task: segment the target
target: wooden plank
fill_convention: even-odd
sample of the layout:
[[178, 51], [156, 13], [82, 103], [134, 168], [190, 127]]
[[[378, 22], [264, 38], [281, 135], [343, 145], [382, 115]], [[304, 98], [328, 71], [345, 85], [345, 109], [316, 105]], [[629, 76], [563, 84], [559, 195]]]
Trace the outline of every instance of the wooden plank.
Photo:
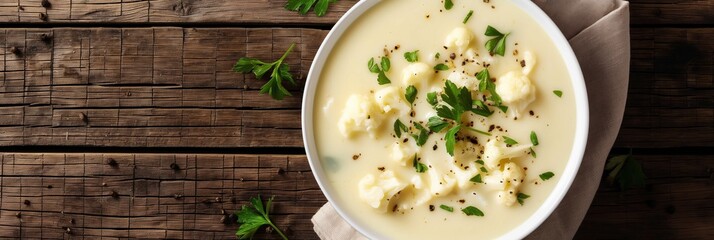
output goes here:
[[[42, 13], [46, 14], [48, 21], [53, 23], [84, 22], [143, 23], [240, 23], [301, 24], [305, 25], [316, 24], [333, 24], [358, 0], [341, 0], [331, 5], [327, 15], [323, 17], [316, 17], [313, 12], [305, 16], [282, 9], [287, 0], [250, 0], [232, 1], [210, 0], [152, 0], [130, 1], [112, 0], [90, 1], [77, 1], [49, 0], [51, 8], [42, 8], [40, 0], [20, 0], [0, 2], [0, 22], [40, 23], [44, 21], [38, 15]], [[714, 3], [708, 0], [632, 0], [631, 4], [632, 24], [636, 25], [641, 24], [652, 25], [683, 24], [704, 25], [714, 23]]]
[[[170, 154], [140, 154], [82, 153], [72, 154], [4, 153], [0, 155], [2, 165], [0, 177], [0, 238], [55, 238], [70, 237], [64, 232], [66, 227], [72, 228], [72, 236], [93, 238], [108, 237], [137, 237], [154, 239], [175, 238], [185, 239], [208, 238], [231, 238], [236, 225], [221, 223], [221, 210], [234, 212], [252, 196], [276, 196], [274, 220], [294, 239], [315, 239], [310, 218], [325, 201], [312, 175], [306, 158], [302, 155]], [[710, 224], [714, 218], [714, 155], [643, 155], [634, 156], [641, 162], [648, 177], [648, 188], [641, 190], [617, 191], [603, 183], [576, 238], [581, 239], [663, 238], [706, 238], [711, 232]], [[261, 234], [258, 239], [271, 239], [277, 236]], [[110, 159], [116, 160], [116, 166], [108, 165]], [[112, 191], [117, 191], [118, 198], [111, 197]], [[180, 170], [170, 169], [174, 162]], [[175, 198], [176, 193], [182, 195], [180, 199]], [[21, 212], [21, 219], [15, 216]]]
[[[312, 59], [327, 31], [304, 29], [111, 28], [93, 29], [61, 28], [57, 29], [3, 29], [0, 33], [0, 85], [0, 146], [38, 145], [140, 147], [302, 147], [300, 128], [301, 89]], [[637, 28], [632, 30], [632, 60], [629, 98], [622, 130], [616, 145], [620, 147], [671, 147], [714, 146], [714, 42], [714, 29]], [[287, 58], [300, 85], [291, 88], [295, 96], [282, 101], [275, 101], [257, 91], [263, 83], [252, 76], [234, 73], [230, 69], [237, 59], [245, 55], [265, 59], [277, 59], [292, 42], [298, 43], [297, 50]], [[39, 40], [41, 34], [53, 35], [54, 39], [49, 45]], [[24, 53], [18, 57], [9, 51], [14, 46]]]
[[648, 188], [619, 192], [609, 187], [606, 183], [602, 184], [575, 238], [580, 239], [711, 239], [714, 233], [711, 224], [714, 220], [714, 155], [638, 155], [634, 157], [642, 162], [644, 171], [648, 177]]
[[[0, 177], [0, 238], [54, 238], [81, 237], [93, 238], [192, 239], [232, 239], [238, 224], [221, 222], [222, 210], [232, 213], [248, 202], [249, 198], [260, 194], [265, 197], [276, 195], [272, 219], [293, 239], [316, 239], [309, 218], [326, 202], [313, 178], [305, 156], [290, 155], [136, 154], [19, 154], [5, 153], [0, 155], [2, 162], [2, 173]], [[260, 232], [257, 239], [272, 239], [276, 237]], [[179, 170], [172, 169], [170, 164], [178, 164]], [[117, 161], [115, 167], [107, 163], [112, 160]], [[66, 234], [66, 228], [71, 228], [71, 234]]]
[[[302, 146], [299, 122], [302, 84], [310, 63], [326, 32], [321, 30], [299, 29], [246, 29], [118, 28], [70, 29], [0, 29], [0, 108], [0, 145], [62, 145], [164, 147], [197, 146], [231, 147], [272, 146]], [[299, 77], [301, 85], [287, 87], [297, 96], [281, 101], [275, 101], [257, 92], [264, 82], [252, 76], [232, 72], [231, 68], [237, 59], [246, 55], [263, 59], [278, 59], [292, 42], [297, 44], [296, 49], [286, 60], [295, 76]], [[54, 36], [50, 44], [40, 40], [42, 34]], [[14, 47], [20, 54], [11, 53]]]

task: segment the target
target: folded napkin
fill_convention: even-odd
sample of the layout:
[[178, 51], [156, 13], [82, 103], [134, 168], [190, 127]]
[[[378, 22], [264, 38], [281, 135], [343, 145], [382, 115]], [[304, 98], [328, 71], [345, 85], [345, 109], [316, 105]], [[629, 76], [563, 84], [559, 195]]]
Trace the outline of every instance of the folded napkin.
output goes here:
[[[571, 187], [561, 203], [547, 220], [526, 238], [531, 239], [571, 239], [575, 234], [587, 211], [598, 188], [606, 159], [618, 133], [623, 117], [628, 87], [630, 59], [629, 14], [628, 2], [620, 0], [534, 0], [534, 2], [550, 16], [569, 41], [580, 63], [584, 75], [588, 93], [590, 112], [590, 130], [585, 155], [578, 173]], [[365, 239], [338, 215], [338, 214], [328, 202], [313, 216], [314, 230], [322, 240]]]

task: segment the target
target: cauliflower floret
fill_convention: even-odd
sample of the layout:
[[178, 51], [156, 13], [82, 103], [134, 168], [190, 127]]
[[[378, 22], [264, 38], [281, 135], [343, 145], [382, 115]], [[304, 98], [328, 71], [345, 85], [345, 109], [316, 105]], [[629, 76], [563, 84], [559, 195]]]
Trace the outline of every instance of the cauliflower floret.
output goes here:
[[501, 139], [500, 136], [496, 138], [492, 139], [485, 144], [484, 150], [483, 159], [487, 168], [490, 169], [494, 169], [498, 167], [498, 165], [502, 159], [508, 159], [522, 156], [528, 154], [529, 149], [533, 146], [530, 144], [520, 144], [513, 146], [508, 147]]
[[448, 34], [445, 40], [444, 46], [458, 53], [462, 53], [468, 49], [470, 45], [473, 38], [471, 31], [463, 27], [457, 27]]
[[386, 212], [387, 207], [392, 199], [402, 190], [408, 185], [396, 177], [393, 171], [387, 170], [380, 174], [378, 178], [371, 174], [367, 175], [360, 180], [358, 184], [359, 194], [360, 198], [370, 206], [382, 212]]
[[500, 77], [496, 86], [496, 90], [506, 105], [511, 106], [514, 111], [511, 112], [514, 117], [519, 117], [521, 112], [523, 112], [536, 98], [535, 94], [536, 90], [534, 85], [528, 76], [536, 65], [537, 63], [536, 59], [533, 53], [529, 51], [525, 51], [523, 54], [523, 58], [521, 63], [523, 67], [521, 71], [512, 71]]
[[368, 132], [373, 138], [376, 131], [379, 127], [382, 121], [381, 109], [379, 107], [374, 101], [373, 99], [362, 95], [355, 95], [350, 96], [348, 99], [342, 114], [338, 122], [338, 127], [343, 136], [348, 138], [353, 136], [354, 133], [359, 132]]
[[473, 183], [469, 180], [478, 174], [478, 169], [475, 162], [472, 162], [463, 168], [459, 167], [461, 166], [456, 166], [451, 170], [454, 172], [454, 176], [457, 183], [457, 186], [461, 189], [463, 189], [471, 183]]
[[497, 196], [498, 198], [499, 203], [500, 203], [506, 206], [512, 206], [517, 200], [517, 192], [508, 189], [506, 190], [499, 191]]
[[411, 185], [405, 188], [399, 195], [399, 200], [398, 204], [400, 209], [409, 209], [413, 207], [420, 206], [430, 201], [434, 197], [429, 191], [425, 190], [425, 184], [422, 179], [421, 175], [416, 175], [411, 178]]
[[470, 90], [473, 91], [478, 91], [479, 83], [479, 81], [474, 77], [465, 74], [461, 72], [453, 72], [446, 78], [450, 81], [453, 82], [456, 86], [461, 87], [465, 87]]
[[417, 151], [416, 146], [411, 142], [415, 141], [409, 141], [405, 143], [401, 141], [397, 141], [392, 145], [392, 150], [390, 154], [390, 158], [394, 161], [398, 162], [403, 166], [410, 164]]
[[443, 175], [439, 172], [442, 172], [434, 169], [436, 168], [432, 168], [427, 171], [429, 176], [430, 184], [430, 190], [432, 195], [439, 196], [444, 196], [450, 193], [454, 188], [456, 184], [456, 180], [451, 176], [447, 175]]
[[503, 190], [498, 192], [498, 198], [500, 203], [508, 206], [512, 206], [517, 200], [517, 195], [519, 191], [518, 187], [519, 187], [525, 178], [525, 171], [517, 164], [513, 162], [509, 162], [505, 164], [502, 174], [502, 182], [506, 183]]
[[402, 99], [402, 95], [398, 88], [393, 86], [389, 86], [381, 89], [375, 92], [375, 100], [384, 113], [388, 113], [394, 110], [401, 111], [408, 107]]
[[517, 164], [513, 162], [509, 162], [504, 165], [504, 167], [502, 177], [503, 181], [510, 187], [516, 188], [521, 185], [525, 178], [525, 172], [523, 168], [522, 168]]
[[416, 63], [412, 63], [405, 67], [403, 71], [403, 77], [402, 79], [405, 86], [412, 85], [417, 85], [423, 82], [429, 82], [433, 78], [434, 74], [433, 68], [424, 63], [418, 62]]

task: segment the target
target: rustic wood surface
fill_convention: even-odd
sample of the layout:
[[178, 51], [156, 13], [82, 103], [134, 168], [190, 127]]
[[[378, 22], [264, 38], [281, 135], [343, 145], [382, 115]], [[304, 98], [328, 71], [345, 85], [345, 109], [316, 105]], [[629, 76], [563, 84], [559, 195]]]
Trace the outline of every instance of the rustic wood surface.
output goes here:
[[[43, 8], [40, 0], [0, 1], [0, 216], [0, 238], [140, 238], [213, 239], [232, 238], [236, 224], [222, 224], [222, 210], [232, 212], [254, 195], [276, 195], [276, 221], [294, 239], [316, 239], [309, 219], [325, 201], [310, 172], [302, 147], [299, 119], [302, 84], [316, 50], [331, 26], [356, 0], [341, 0], [333, 6], [325, 17], [303, 16], [281, 9], [286, 0], [112, 0], [90, 1], [49, 0], [51, 7]], [[649, 178], [646, 189], [621, 192], [603, 183], [576, 238], [581, 239], [714, 239], [714, 46], [714, 2], [710, 0], [632, 0], [632, 57], [630, 91], [624, 121], [613, 154], [633, 151]], [[277, 59], [292, 42], [298, 47], [287, 59], [300, 85], [289, 87], [295, 96], [277, 102], [257, 92], [263, 82], [251, 76], [233, 73], [229, 69], [240, 56]], [[106, 163], [112, 158], [119, 164], [114, 167]], [[276, 237], [261, 232], [260, 239]], [[181, 169], [170, 169], [173, 162]]]

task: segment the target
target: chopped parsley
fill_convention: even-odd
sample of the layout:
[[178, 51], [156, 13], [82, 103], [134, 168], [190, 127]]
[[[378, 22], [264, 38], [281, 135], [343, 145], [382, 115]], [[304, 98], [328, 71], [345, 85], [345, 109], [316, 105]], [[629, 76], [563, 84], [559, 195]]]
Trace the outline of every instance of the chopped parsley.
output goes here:
[[440, 57], [440, 53], [437, 52], [434, 57], [436, 58], [434, 59], [439, 59]]
[[531, 142], [533, 145], [534, 146], [538, 146], [539, 144], [538, 138], [535, 132], [533, 131], [531, 131], [530, 138]]
[[436, 116], [432, 116], [434, 117], [429, 118], [427, 125], [430, 130], [434, 132], [440, 132], [445, 128], [449, 126], [449, 123], [445, 121], [441, 118]]
[[453, 212], [454, 209], [452, 209], [454, 208], [446, 205], [441, 204], [443, 205], [440, 205], [440, 208], [444, 210], [449, 212]]
[[430, 92], [428, 93], [427, 94], [427, 101], [430, 105], [435, 106], [438, 102], [437, 97], [437, 93], [435, 92]]
[[517, 196], [517, 202], [521, 205], [525, 204], [524, 203], [524, 200], [530, 197], [529, 195], [522, 193], [518, 193]]
[[416, 50], [412, 52], [408, 52], [404, 53], [404, 56], [407, 61], [411, 63], [417, 62], [419, 61], [418, 54], [419, 50]]
[[479, 209], [473, 206], [469, 206], [463, 209], [462, 208], [462, 212], [468, 216], [484, 216], [484, 213]]
[[413, 104], [415, 99], [418, 92], [415, 86], [411, 85], [410, 86], [406, 88], [405, 97], [406, 100], [411, 104]]
[[486, 168], [482, 166], [480, 169], [480, 171], [484, 173], [488, 173], [488, 170]]
[[485, 45], [486, 49], [492, 54], [501, 55], [499, 56], [504, 56], [505, 52], [506, 44], [506, 39], [510, 33], [504, 34], [489, 25], [485, 31], [485, 35], [493, 38], [487, 41]]
[[445, 144], [448, 152], [450, 156], [454, 156], [454, 151], [456, 139], [455, 140], [456, 135], [462, 126], [458, 125], [452, 128], [446, 133], [445, 138], [446, 142]]
[[401, 137], [402, 133], [403, 132], [407, 132], [408, 130], [407, 126], [405, 126], [398, 118], [394, 123], [394, 129], [395, 135], [399, 138]]
[[417, 173], [423, 173], [427, 171], [428, 169], [426, 165], [418, 161], [418, 157], [415, 153], [413, 160], [413, 166], [415, 169]]
[[509, 137], [505, 136], [503, 136], [504, 142], [505, 143], [508, 145], [515, 145], [519, 143], [515, 140]]
[[477, 133], [488, 136], [492, 136], [493, 135], [485, 131], [480, 130], [470, 127], [466, 127], [466, 129], [470, 130]]
[[[476, 77], [479, 81], [479, 91], [484, 92], [488, 91], [491, 95], [487, 98], [490, 100], [503, 112], [507, 112], [508, 107], [501, 105], [502, 101], [501, 97], [500, 97], [496, 91], [496, 85], [491, 79], [488, 69], [484, 69], [478, 73]], [[485, 107], [485, 104], [482, 105]], [[489, 108], [484, 108], [487, 109]]]
[[433, 69], [437, 71], [444, 71], [449, 70], [449, 67], [447, 65], [443, 64], [439, 64], [435, 66], [434, 67]]
[[552, 172], [546, 172], [544, 173], [543, 173], [539, 175], [540, 179], [542, 179], [544, 181], [551, 179], [555, 174]]
[[475, 162], [481, 165], [484, 165], [485, 164], [483, 160], [478, 160]]
[[421, 124], [414, 122], [414, 126], [419, 130], [419, 133], [417, 134], [412, 134], [412, 136], [415, 140], [417, 145], [421, 147], [422, 146], [425, 144], [428, 138], [429, 134], [429, 130], [425, 129]]
[[445, 0], [444, 3], [444, 8], [447, 10], [449, 10], [453, 8], [454, 4], [452, 0]]
[[537, 154], [533, 148], [531, 146], [530, 150], [530, 154], [533, 158], [537, 158]]
[[473, 10], [470, 10], [464, 19], [463, 22], [465, 24], [469, 21], [472, 16], [474, 12]]
[[554, 90], [553, 93], [560, 98], [562, 97], [563, 93], [561, 90]]
[[390, 58], [384, 57], [381, 58], [381, 62], [378, 66], [373, 58], [371, 58], [368, 62], [368, 68], [370, 72], [378, 74], [378, 78], [377, 80], [379, 84], [379, 85], [383, 85], [391, 83], [391, 81], [386, 75], [386, 71], [387, 73], [390, 69], [391, 67], [391, 63], [389, 59]]
[[477, 175], [471, 178], [470, 181], [476, 183], [483, 183], [482, 179], [481, 174], [477, 174]]

